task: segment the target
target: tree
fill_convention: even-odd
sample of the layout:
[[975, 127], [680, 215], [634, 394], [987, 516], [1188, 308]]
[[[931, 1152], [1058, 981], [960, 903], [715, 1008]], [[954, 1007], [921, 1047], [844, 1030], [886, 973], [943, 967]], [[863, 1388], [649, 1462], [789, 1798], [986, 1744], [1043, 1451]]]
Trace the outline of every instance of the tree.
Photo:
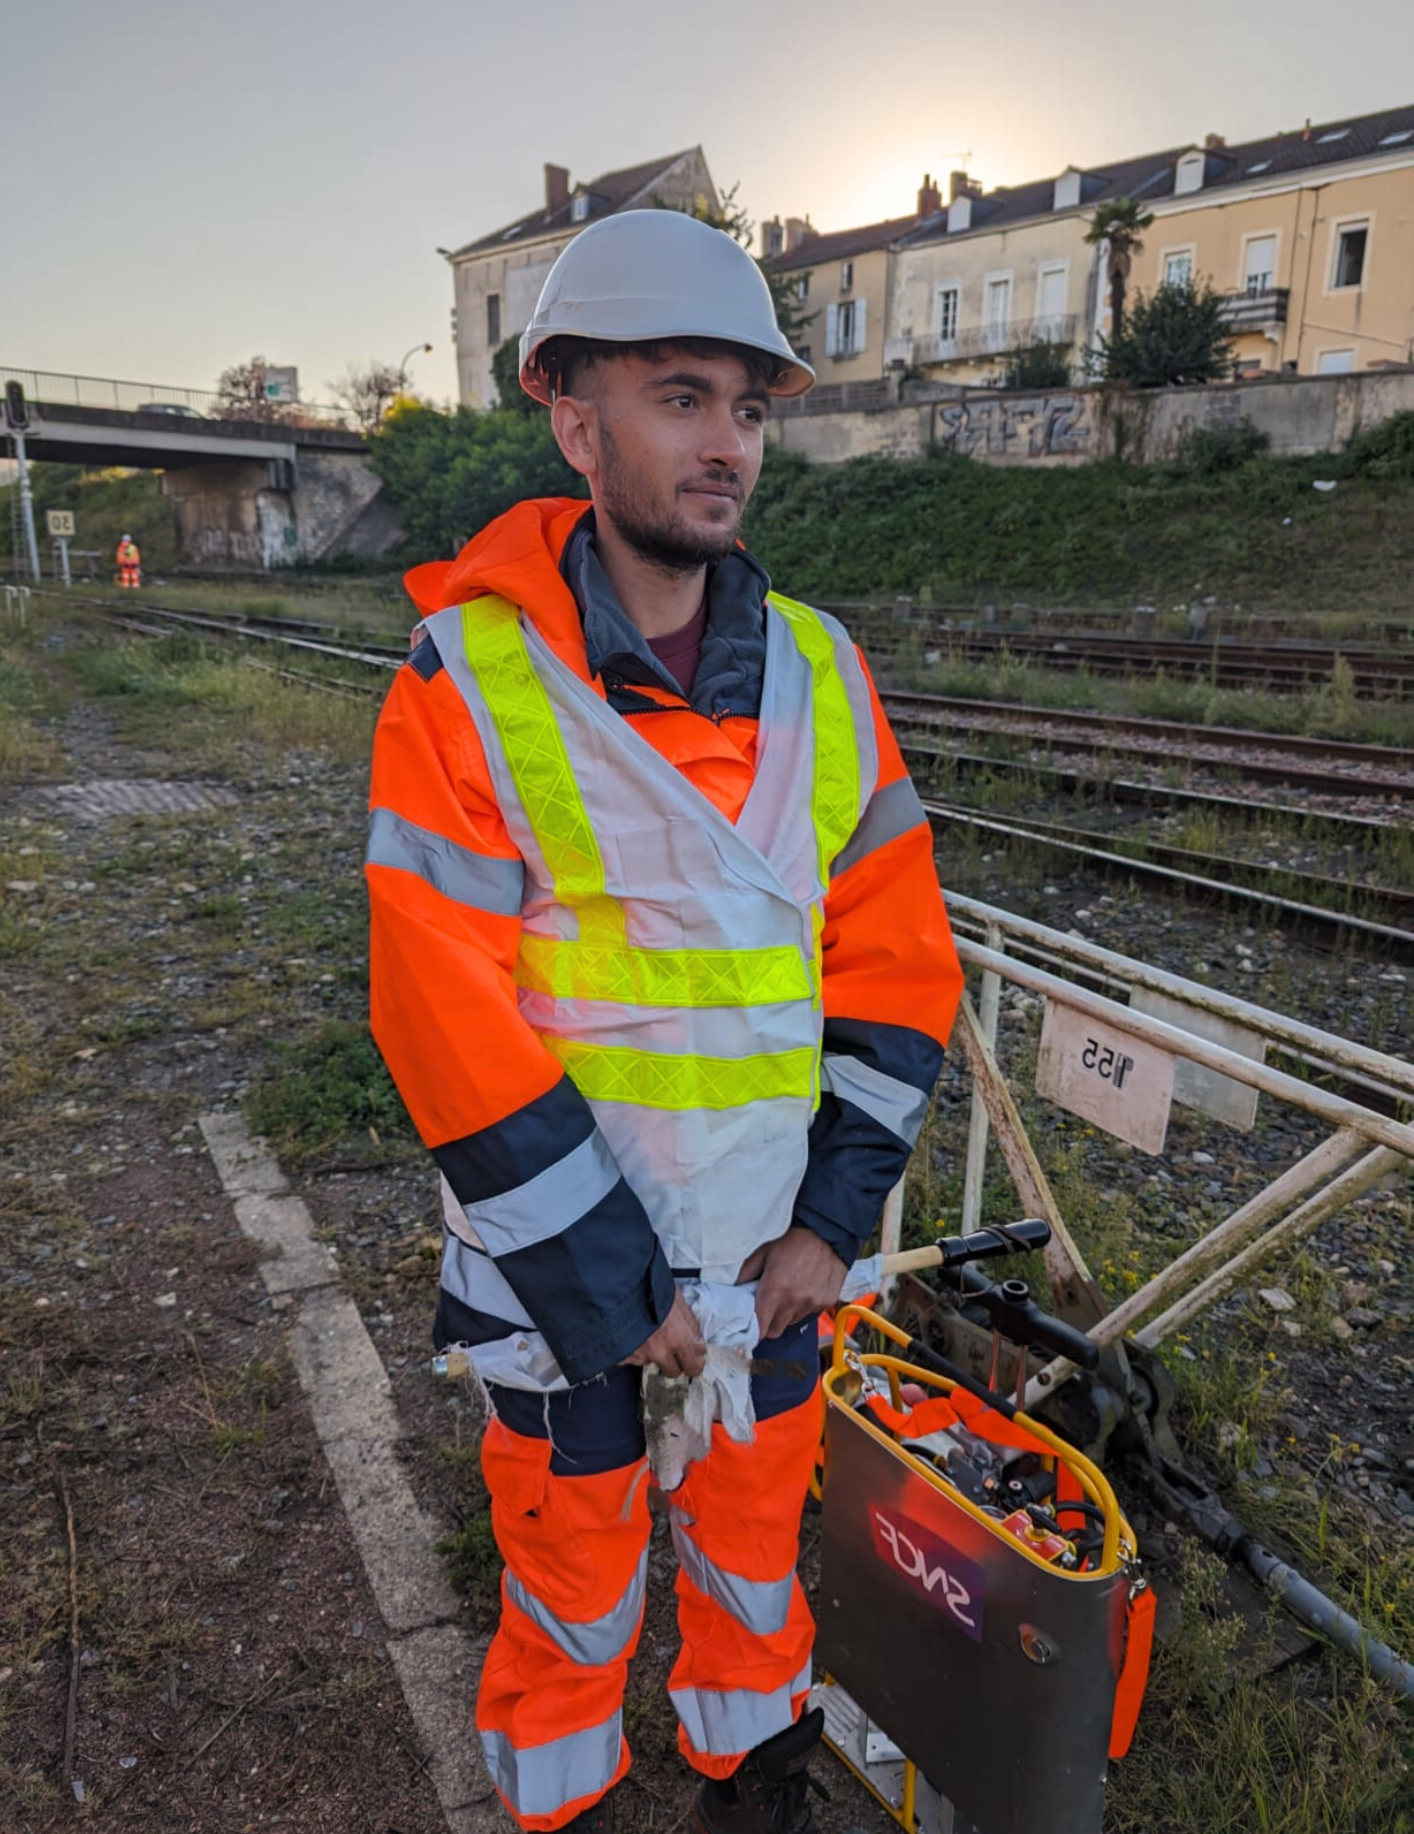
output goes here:
[[1009, 389], [1044, 390], [1066, 388], [1070, 382], [1070, 364], [1066, 346], [1056, 342], [1037, 340], [1011, 353], [1004, 377], [1004, 386]]
[[345, 408], [360, 429], [367, 435], [381, 423], [391, 406], [407, 389], [406, 370], [374, 360], [362, 368], [351, 361], [343, 376], [327, 384], [336, 403]]
[[1142, 234], [1154, 221], [1153, 213], [1145, 211], [1136, 200], [1127, 197], [1107, 200], [1098, 205], [1084, 240], [1088, 246], [1108, 245], [1107, 275], [1110, 293], [1111, 319], [1111, 338], [1117, 338], [1122, 331], [1125, 307], [1126, 288], [1133, 257], [1142, 247]]
[[492, 361], [493, 376], [497, 393], [497, 408], [532, 417], [542, 406], [520, 387], [520, 339], [517, 334], [503, 340], [494, 353]]
[[218, 419], [281, 422], [290, 421], [293, 416], [293, 404], [270, 401], [266, 394], [267, 360], [262, 356], [255, 356], [244, 363], [231, 366], [221, 373], [217, 385], [219, 404], [213, 411], [213, 417]]
[[1235, 367], [1222, 298], [1207, 280], [1197, 284], [1191, 278], [1161, 284], [1150, 297], [1139, 293], [1119, 334], [1101, 341], [1101, 360], [1105, 379], [1145, 388], [1183, 386], [1231, 379]]
[[448, 415], [424, 404], [414, 403], [388, 414], [370, 448], [370, 464], [385, 483], [390, 500], [402, 513], [409, 551], [422, 555], [455, 552], [473, 532], [525, 497], [584, 495], [584, 481], [563, 459], [554, 438], [548, 413], [478, 412], [463, 406]]

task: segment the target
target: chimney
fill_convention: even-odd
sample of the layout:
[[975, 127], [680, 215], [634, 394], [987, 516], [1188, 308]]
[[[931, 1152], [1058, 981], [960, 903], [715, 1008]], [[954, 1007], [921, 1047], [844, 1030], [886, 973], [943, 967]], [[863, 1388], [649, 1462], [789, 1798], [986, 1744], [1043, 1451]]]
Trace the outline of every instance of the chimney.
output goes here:
[[954, 202], [961, 196], [970, 195], [970, 181], [966, 171], [956, 171], [950, 172], [949, 189], [949, 200], [950, 204]]
[[816, 236], [817, 232], [811, 224], [807, 214], [806, 218], [787, 217], [784, 224], [785, 236], [785, 252], [790, 253]]
[[929, 174], [925, 172], [922, 184], [918, 192], [916, 214], [920, 220], [937, 214], [941, 208], [941, 198], [939, 190]]
[[567, 205], [569, 198], [569, 169], [561, 166], [545, 163], [544, 168], [545, 194], [545, 206], [547, 215], [551, 214]]
[[1305, 122], [1301, 137], [1303, 141], [1309, 142], [1311, 135], [1311, 122], [1309, 116]]
[[777, 215], [769, 221], [764, 221], [761, 225], [762, 259], [769, 259], [783, 253], [785, 248], [785, 229]]
[[1219, 133], [1209, 132], [1205, 138], [1204, 145], [1206, 149], [1215, 149], [1220, 150], [1225, 149], [1227, 144], [1224, 136]]

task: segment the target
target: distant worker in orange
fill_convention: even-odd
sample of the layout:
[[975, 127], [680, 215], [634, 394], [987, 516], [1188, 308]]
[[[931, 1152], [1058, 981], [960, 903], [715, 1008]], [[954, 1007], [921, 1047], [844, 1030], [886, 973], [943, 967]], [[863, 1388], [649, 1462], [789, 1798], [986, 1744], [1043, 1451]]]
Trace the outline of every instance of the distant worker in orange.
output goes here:
[[116, 561], [120, 587], [136, 589], [140, 586], [141, 552], [130, 534], [125, 532], [121, 538], [116, 551]]

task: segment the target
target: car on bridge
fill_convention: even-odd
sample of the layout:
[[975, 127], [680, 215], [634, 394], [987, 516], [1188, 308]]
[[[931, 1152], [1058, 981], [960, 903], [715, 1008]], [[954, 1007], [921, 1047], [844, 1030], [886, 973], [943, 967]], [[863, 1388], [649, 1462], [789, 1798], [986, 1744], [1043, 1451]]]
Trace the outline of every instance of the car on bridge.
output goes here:
[[135, 411], [141, 414], [148, 414], [187, 419], [200, 420], [206, 418], [196, 410], [186, 405], [166, 402], [150, 402], [139, 404]]

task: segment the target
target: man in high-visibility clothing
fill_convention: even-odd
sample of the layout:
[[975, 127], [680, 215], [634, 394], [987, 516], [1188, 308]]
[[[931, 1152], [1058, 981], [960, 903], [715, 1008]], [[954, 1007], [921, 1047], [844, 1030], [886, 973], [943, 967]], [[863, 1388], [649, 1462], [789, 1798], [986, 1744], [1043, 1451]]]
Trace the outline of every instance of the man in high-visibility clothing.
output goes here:
[[549, 407], [557, 443], [593, 500], [523, 501], [483, 530], [454, 561], [415, 568], [407, 584], [424, 617], [382, 712], [374, 750], [368, 864], [372, 1024], [382, 1053], [440, 1169], [446, 1222], [436, 1343], [464, 1348], [491, 1401], [481, 1455], [504, 1569], [501, 1624], [483, 1666], [476, 1713], [491, 1779], [521, 1828], [607, 1830], [629, 1757], [620, 1711], [644, 1604], [650, 1522], [641, 1391], [645, 1365], [708, 1384], [727, 1350], [751, 1357], [748, 1417], [719, 1411], [708, 1448], [668, 1494], [682, 1643], [670, 1681], [682, 1753], [700, 1776], [695, 1812], [699, 1834], [811, 1834], [807, 1764], [823, 1717], [807, 1708], [813, 1623], [795, 1572], [800, 1517], [820, 1426], [815, 1331], [906, 1161], [935, 1081], [961, 986], [923, 813], [861, 658], [836, 622], [777, 594], [737, 533], [761, 464], [770, 397], [801, 395], [815, 378], [781, 336], [760, 270], [729, 236], [668, 210], [606, 217], [561, 252], [522, 340], [521, 386]]
[[140, 586], [140, 570], [141, 558], [139, 549], [129, 533], [125, 532], [120, 539], [115, 555], [120, 587], [136, 589]]

